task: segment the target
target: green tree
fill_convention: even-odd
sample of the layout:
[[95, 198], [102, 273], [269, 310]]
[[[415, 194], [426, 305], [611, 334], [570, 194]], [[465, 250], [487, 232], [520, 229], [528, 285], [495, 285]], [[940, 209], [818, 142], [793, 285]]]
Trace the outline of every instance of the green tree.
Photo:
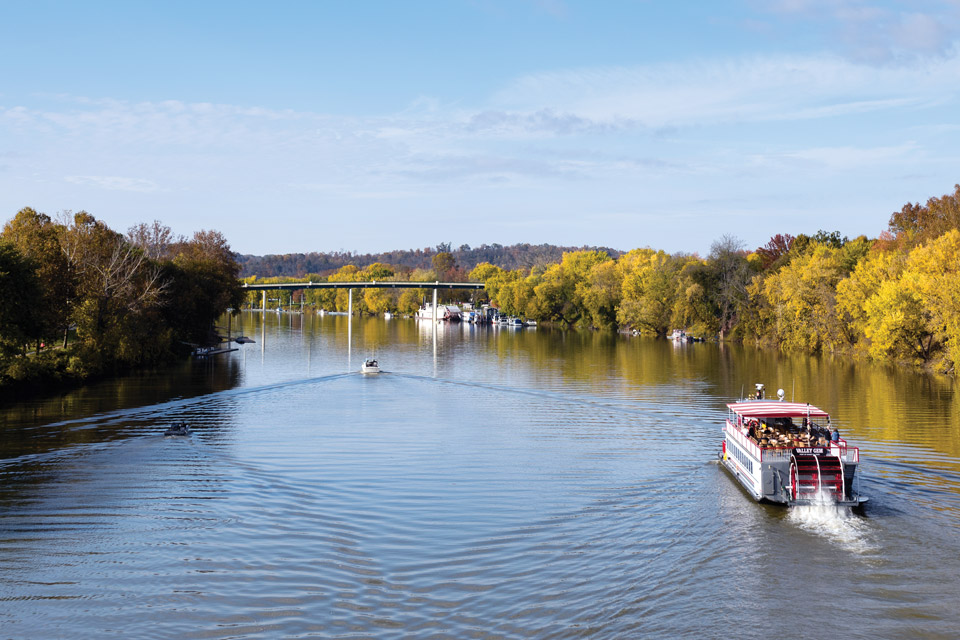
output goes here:
[[171, 249], [175, 256], [167, 266], [169, 281], [165, 309], [168, 323], [180, 338], [187, 341], [206, 344], [215, 340], [214, 322], [228, 309], [239, 310], [245, 294], [238, 281], [239, 267], [225, 237], [219, 231], [203, 230], [195, 233], [191, 240], [178, 243]]
[[61, 246], [60, 238], [61, 230], [48, 216], [28, 207], [20, 210], [4, 227], [2, 237], [10, 242], [22, 254], [33, 261], [36, 266], [36, 274], [40, 284], [38, 295], [34, 303], [37, 309], [38, 337], [49, 338], [62, 335], [65, 347], [71, 312], [76, 300], [76, 277]]
[[99, 371], [109, 366], [141, 363], [147, 351], [154, 351], [161, 340], [149, 337], [156, 319], [152, 312], [161, 299], [167, 285], [159, 266], [148, 259], [143, 251], [85, 211], [66, 218], [61, 237], [61, 246], [77, 278], [78, 303], [71, 313], [84, 351], [83, 362], [87, 371]]
[[716, 335], [719, 330], [718, 310], [711, 295], [709, 295], [713, 285], [713, 274], [705, 261], [695, 256], [685, 256], [676, 279], [676, 290], [670, 324], [678, 328], [685, 328], [695, 335]]
[[726, 235], [719, 240], [713, 243], [707, 264], [712, 273], [713, 287], [710, 291], [718, 312], [719, 332], [722, 338], [728, 334], [736, 324], [739, 316], [749, 302], [748, 286], [752, 279], [753, 274], [746, 259], [743, 242], [734, 236]]
[[456, 267], [456, 262], [454, 256], [448, 251], [443, 251], [434, 255], [431, 261], [438, 278], [446, 280], [449, 277]]
[[0, 298], [3, 302], [0, 306], [0, 356], [24, 353], [27, 344], [40, 337], [37, 319], [37, 307], [40, 291], [40, 284], [36, 274], [36, 265], [21, 253], [10, 243], [0, 239]]

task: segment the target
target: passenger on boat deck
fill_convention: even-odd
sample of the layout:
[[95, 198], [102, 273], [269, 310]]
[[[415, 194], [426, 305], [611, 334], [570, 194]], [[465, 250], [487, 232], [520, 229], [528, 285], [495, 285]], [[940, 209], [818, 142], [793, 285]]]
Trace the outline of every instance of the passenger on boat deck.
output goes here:
[[837, 428], [834, 428], [831, 434], [831, 441], [834, 442], [839, 442], [840, 438], [840, 436], [839, 432]]

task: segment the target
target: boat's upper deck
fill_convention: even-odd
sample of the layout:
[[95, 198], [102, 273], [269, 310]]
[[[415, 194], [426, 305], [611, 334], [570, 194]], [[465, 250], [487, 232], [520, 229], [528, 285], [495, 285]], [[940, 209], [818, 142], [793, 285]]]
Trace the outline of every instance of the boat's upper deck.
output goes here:
[[813, 452], [828, 451], [843, 458], [848, 462], [858, 461], [859, 453], [855, 447], [849, 447], [844, 439], [832, 440], [829, 415], [824, 411], [809, 404], [759, 400], [755, 401], [743, 401], [729, 404], [728, 430], [741, 445], [752, 451], [757, 458], [764, 460], [787, 456], [799, 449], [803, 452]]

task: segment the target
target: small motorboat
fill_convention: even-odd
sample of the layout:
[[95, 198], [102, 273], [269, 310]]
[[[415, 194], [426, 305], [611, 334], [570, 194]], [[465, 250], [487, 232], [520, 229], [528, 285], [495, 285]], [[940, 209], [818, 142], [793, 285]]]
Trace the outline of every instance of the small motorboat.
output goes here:
[[361, 373], [366, 374], [378, 374], [380, 370], [378, 362], [376, 359], [369, 358], [364, 361], [361, 367]]
[[190, 434], [189, 426], [184, 422], [174, 422], [164, 433], [165, 436], [186, 436]]

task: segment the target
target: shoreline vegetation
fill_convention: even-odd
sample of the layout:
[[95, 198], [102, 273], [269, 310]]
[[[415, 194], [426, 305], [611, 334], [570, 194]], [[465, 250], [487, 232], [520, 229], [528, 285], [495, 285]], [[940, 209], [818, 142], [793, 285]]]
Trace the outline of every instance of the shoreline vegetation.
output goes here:
[[64, 212], [55, 219], [26, 207], [3, 227], [0, 242], [0, 389], [4, 395], [22, 391], [53, 391], [133, 370], [153, 368], [189, 354], [194, 346], [209, 345], [219, 340], [213, 323], [229, 308], [238, 308], [244, 295], [238, 283], [239, 266], [223, 235], [216, 231], [199, 231], [188, 240], [158, 222], [136, 225], [125, 235], [116, 232], [87, 212]]
[[[240, 282], [339, 281], [399, 280], [424, 283], [424, 289], [365, 289], [353, 298], [355, 310], [364, 313], [414, 313], [429, 294], [432, 281], [483, 281], [487, 290], [474, 294], [510, 314], [565, 328], [636, 332], [662, 338], [672, 329], [684, 329], [690, 334], [809, 354], [827, 353], [909, 365], [955, 377], [960, 356], [960, 187], [952, 194], [905, 206], [890, 217], [888, 229], [872, 240], [863, 235], [851, 240], [836, 232], [820, 231], [811, 236], [779, 234], [751, 252], [733, 235], [715, 241], [708, 256], [641, 248], [624, 253], [593, 248], [565, 251], [552, 263], [549, 245], [450, 249], [450, 244], [411, 253], [418, 262], [429, 258], [430, 268], [372, 262], [361, 267], [350, 263], [330, 272], [289, 276], [239, 278], [242, 265], [218, 231], [199, 231], [188, 240], [158, 222], [142, 223], [120, 235], [85, 211], [61, 213], [57, 219], [25, 207], [3, 227], [0, 243], [0, 394], [22, 391], [52, 391], [128, 371], [151, 368], [187, 356], [194, 347], [219, 343], [214, 322], [229, 309], [260, 306], [260, 292], [243, 291]], [[347, 310], [347, 290], [308, 289], [274, 292], [268, 308], [309, 305], [330, 310]], [[492, 248], [511, 259], [507, 264], [533, 264], [509, 269], [487, 261], [461, 267], [457, 259], [476, 258]], [[451, 303], [460, 292], [442, 291], [440, 300]]]
[[[298, 277], [244, 277], [246, 283], [281, 283], [307, 279], [334, 282], [393, 280], [429, 283], [435, 281], [483, 281], [487, 289], [480, 295], [509, 314], [570, 328], [627, 331], [663, 337], [672, 329], [796, 353], [827, 353], [909, 365], [928, 371], [955, 376], [960, 348], [960, 187], [952, 193], [917, 204], [909, 203], [890, 217], [888, 229], [872, 240], [863, 235], [851, 240], [835, 231], [804, 235], [778, 234], [752, 252], [734, 236], [725, 236], [713, 244], [708, 257], [643, 248], [619, 254], [600, 249], [566, 250], [558, 261], [510, 269], [489, 262], [457, 264], [472, 257], [468, 245], [452, 252], [448, 243], [416, 254], [418, 260], [430, 259], [432, 268], [377, 263], [344, 265], [332, 272], [300, 273]], [[354, 297], [354, 309], [360, 313], [414, 313], [431, 292], [427, 284], [423, 289], [365, 289]], [[347, 311], [346, 290], [308, 289], [276, 292], [267, 307], [309, 305], [329, 310]], [[257, 309], [261, 304], [258, 292], [248, 292], [245, 303]], [[440, 301], [453, 302], [460, 293], [443, 291]], [[282, 257], [285, 264], [296, 264], [302, 253]], [[514, 257], [521, 245], [505, 248]]]

